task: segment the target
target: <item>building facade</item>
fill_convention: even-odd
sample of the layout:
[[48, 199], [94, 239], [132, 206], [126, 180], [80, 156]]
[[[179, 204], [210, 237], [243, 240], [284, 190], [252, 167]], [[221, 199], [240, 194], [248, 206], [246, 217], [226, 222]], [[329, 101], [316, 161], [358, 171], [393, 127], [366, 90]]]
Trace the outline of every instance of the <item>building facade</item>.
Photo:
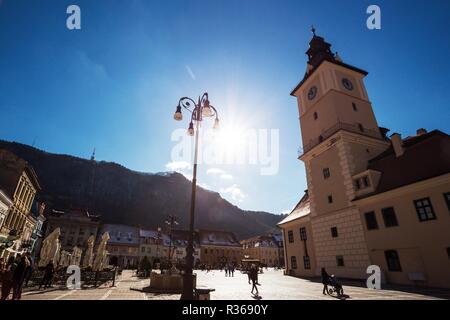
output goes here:
[[[393, 146], [369, 162], [367, 170], [353, 177], [358, 190], [358, 196], [353, 202], [358, 206], [362, 221], [364, 222], [365, 236], [371, 262], [381, 267], [385, 281], [390, 283], [450, 288], [450, 152], [450, 136], [438, 131], [427, 133], [423, 130], [419, 130], [417, 136], [404, 139], [393, 140]], [[366, 187], [356, 181], [366, 174], [371, 184]]]
[[242, 249], [242, 253], [245, 259], [256, 259], [260, 261], [264, 265], [270, 267], [279, 267], [283, 265], [283, 260], [281, 248], [282, 248], [282, 240], [281, 242], [273, 235], [263, 235], [254, 237], [241, 241]]
[[104, 224], [101, 228], [97, 242], [101, 240], [102, 235], [108, 231], [110, 238], [107, 243], [107, 248], [109, 259], [109, 264], [111, 265], [118, 266], [125, 269], [132, 269], [137, 268], [140, 260], [139, 250], [140, 244], [140, 235], [139, 228], [120, 224]]
[[2, 228], [3, 224], [5, 221], [11, 207], [13, 203], [11, 199], [1, 190], [0, 191], [0, 231]]
[[310, 201], [307, 190], [304, 195], [291, 213], [277, 225], [282, 229], [283, 238], [283, 242], [285, 250], [285, 262], [286, 273], [294, 276], [313, 277], [316, 275], [317, 269], [310, 215]]
[[70, 209], [65, 211], [57, 210], [51, 210], [47, 215], [47, 225], [45, 233], [45, 237], [46, 237], [57, 228], [60, 228], [61, 232], [59, 239], [61, 243], [61, 250], [72, 252], [74, 246], [81, 248], [86, 248], [88, 238], [93, 235], [93, 236], [97, 237], [100, 224], [100, 216], [90, 214], [87, 210], [77, 209]]
[[36, 174], [31, 166], [24, 160], [7, 150], [0, 150], [0, 188], [4, 191], [5, 195], [12, 200], [12, 204], [1, 228], [0, 232], [5, 235], [14, 235], [15, 239], [13, 246], [4, 251], [9, 251], [8, 255], [22, 253], [27, 249], [22, 247], [22, 244], [26, 244], [29, 241], [36, 222], [34, 218], [30, 216], [30, 210], [36, 194], [41, 188]]
[[201, 263], [217, 267], [223, 266], [227, 263], [239, 264], [243, 257], [242, 252], [242, 247], [239, 242], [234, 233], [223, 231], [199, 230], [198, 234], [200, 246], [200, 253]]
[[31, 213], [36, 218], [36, 223], [31, 235], [30, 242], [30, 250], [34, 258], [37, 258], [39, 255], [41, 244], [45, 234], [44, 231], [44, 225], [46, 221], [46, 218], [44, 214], [45, 207], [45, 203], [41, 202], [35, 201], [32, 208]]
[[140, 262], [145, 256], [150, 262], [155, 263], [164, 261], [168, 258], [170, 243], [170, 239], [168, 235], [160, 231], [156, 230], [140, 229], [139, 232], [139, 258]]
[[[297, 98], [303, 146], [302, 154], [298, 157], [305, 163], [308, 193], [286, 219], [279, 223], [284, 235], [288, 274], [319, 276], [322, 267], [339, 277], [365, 279], [367, 266], [378, 263], [389, 283], [418, 284], [448, 287], [449, 267], [450, 228], [447, 204], [449, 188], [450, 159], [448, 142], [449, 136], [439, 131], [428, 134], [422, 129], [418, 131], [417, 136], [402, 140], [399, 134], [393, 134], [390, 139], [386, 135], [389, 130], [378, 126], [363, 80], [367, 72], [343, 62], [339, 56], [331, 51], [331, 45], [314, 33], [307, 52], [308, 60], [307, 68], [304, 78], [290, 94]], [[308, 256], [309, 263], [303, 262], [304, 268], [299, 268], [299, 261]], [[381, 215], [389, 227], [380, 228]]]
[[6, 195], [6, 193], [1, 190], [0, 191], [0, 256], [1, 258], [3, 252], [9, 245], [9, 234], [2, 232], [3, 228], [2, 227], [6, 219], [10, 209], [13, 203], [11, 199]]

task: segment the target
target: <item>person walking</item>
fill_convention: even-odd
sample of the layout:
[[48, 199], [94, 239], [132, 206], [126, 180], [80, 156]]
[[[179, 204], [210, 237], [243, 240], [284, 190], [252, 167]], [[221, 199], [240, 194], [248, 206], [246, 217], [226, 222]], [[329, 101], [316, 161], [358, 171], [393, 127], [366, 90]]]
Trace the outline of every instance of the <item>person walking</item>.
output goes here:
[[225, 272], [225, 277], [227, 277], [229, 272], [229, 268], [228, 265], [226, 265], [224, 266]]
[[258, 290], [257, 286], [258, 282], [258, 268], [254, 265], [250, 268], [250, 273], [249, 271], [251, 282], [252, 280], [252, 289], [251, 291], [252, 295], [254, 291], [256, 288], [256, 294], [254, 295], [258, 296], [259, 293]]
[[39, 287], [39, 291], [43, 285], [44, 289], [50, 287], [53, 277], [54, 271], [54, 267], [53, 262], [49, 262], [45, 268], [44, 275]]
[[1, 300], [6, 300], [8, 297], [13, 287], [13, 280], [14, 272], [17, 266], [15, 259], [15, 257], [11, 256], [10, 256], [7, 261], [4, 271], [2, 279], [2, 283]]
[[232, 278], [233, 277], [234, 277], [235, 266], [233, 265], [231, 265], [230, 270]]
[[20, 300], [21, 298], [22, 290], [24, 282], [27, 269], [29, 267], [29, 263], [28, 259], [25, 255], [20, 257], [20, 254], [17, 258], [16, 263], [17, 261], [17, 266], [14, 272], [13, 279], [13, 300]]
[[321, 268], [321, 270], [322, 282], [324, 286], [323, 289], [323, 294], [326, 295], [328, 290], [328, 287], [330, 276], [325, 269], [326, 268]]
[[28, 286], [29, 280], [30, 280], [34, 270], [34, 262], [30, 252], [27, 252], [26, 255], [27, 260], [28, 258], [29, 265], [26, 270], [25, 273], [25, 278], [24, 285], [27, 286]]

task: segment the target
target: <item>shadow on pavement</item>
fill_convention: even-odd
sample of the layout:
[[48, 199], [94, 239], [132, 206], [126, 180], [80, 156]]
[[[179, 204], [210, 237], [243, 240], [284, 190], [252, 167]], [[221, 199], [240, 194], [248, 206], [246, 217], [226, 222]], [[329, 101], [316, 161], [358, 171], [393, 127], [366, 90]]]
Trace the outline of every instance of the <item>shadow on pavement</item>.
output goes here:
[[[395, 291], [413, 294], [417, 294], [443, 299], [450, 299], [450, 289], [440, 288], [422, 287], [416, 286], [418, 287], [402, 285], [384, 284], [382, 287], [381, 291]], [[339, 278], [339, 282], [345, 287], [349, 287], [362, 288], [367, 289], [365, 280], [357, 280], [351, 279]], [[322, 279], [317, 277], [312, 278], [302, 277], [297, 277], [289, 275], [284, 275], [287, 276], [297, 278], [309, 281], [314, 283], [318, 283], [322, 284]]]

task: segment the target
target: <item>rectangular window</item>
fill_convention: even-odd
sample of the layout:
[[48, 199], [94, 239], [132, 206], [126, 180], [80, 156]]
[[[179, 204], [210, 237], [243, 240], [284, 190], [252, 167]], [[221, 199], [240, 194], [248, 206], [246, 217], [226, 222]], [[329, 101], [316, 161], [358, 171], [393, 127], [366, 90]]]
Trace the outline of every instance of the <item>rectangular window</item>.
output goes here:
[[294, 241], [293, 231], [291, 230], [289, 231], [288, 232], [288, 239], [289, 243], [293, 243]]
[[420, 221], [423, 222], [421, 221], [435, 220], [436, 218], [431, 202], [432, 201], [428, 198], [424, 198], [422, 199], [414, 200], [415, 207]]
[[444, 193], [444, 197], [448, 208], [450, 213], [450, 192], [446, 192], [448, 193]]
[[401, 268], [399, 257], [397, 251], [393, 250], [387, 250], [389, 251], [385, 251], [385, 256], [389, 272], [390, 271], [394, 271], [394, 272], [403, 270]]
[[339, 255], [340, 256], [336, 256], [336, 262], [338, 267], [343, 267], [344, 265], [344, 260], [343, 256]]
[[395, 212], [393, 207], [387, 207], [389, 208], [384, 208], [381, 210], [385, 226], [386, 227], [391, 227], [398, 226], [398, 223]]
[[337, 227], [332, 227], [331, 230], [331, 234], [333, 238], [339, 237], [338, 236], [338, 232]]
[[310, 257], [308, 256], [303, 256], [304, 265], [304, 269], [307, 270], [311, 269], [310, 261]]
[[295, 256], [291, 256], [291, 268], [293, 269], [297, 269], [297, 263], [296, 258]]
[[324, 168], [323, 171], [323, 175], [324, 179], [328, 179], [330, 176], [330, 169], [328, 168]]
[[358, 111], [357, 107], [355, 103], [352, 103], [352, 107], [354, 111]]
[[367, 228], [367, 230], [373, 230], [378, 229], [378, 226], [375, 213], [374, 211], [370, 211], [372, 212], [367, 212], [364, 214]]
[[146, 252], [145, 251], [145, 247], [142, 247], [141, 250], [142, 253]]
[[328, 203], [332, 203], [333, 202], [333, 198], [332, 195], [329, 195], [328, 198]]
[[450, 247], [449, 247], [445, 250], [447, 250], [447, 254], [450, 260]]
[[306, 228], [305, 227], [301, 227], [303, 228], [300, 228], [300, 239], [303, 240], [307, 240]]
[[355, 184], [355, 188], [356, 190], [360, 190], [361, 188], [360, 180], [358, 179], [357, 178], [354, 182]]

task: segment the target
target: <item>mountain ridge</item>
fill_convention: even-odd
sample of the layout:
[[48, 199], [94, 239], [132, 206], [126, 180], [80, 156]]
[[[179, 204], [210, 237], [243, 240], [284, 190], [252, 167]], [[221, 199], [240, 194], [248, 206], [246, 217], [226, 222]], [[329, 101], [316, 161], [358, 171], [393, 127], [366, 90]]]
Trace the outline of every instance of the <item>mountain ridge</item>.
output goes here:
[[[28, 162], [35, 170], [42, 186], [39, 198], [46, 202], [48, 209], [66, 210], [72, 208], [80, 208], [87, 209], [92, 213], [100, 215], [103, 223], [118, 223], [149, 228], [163, 227], [165, 218], [170, 214], [177, 215], [179, 222], [179, 228], [188, 228], [191, 191], [191, 181], [187, 180], [182, 174], [175, 172], [152, 173], [136, 171], [114, 162], [90, 160], [66, 154], [53, 153], [20, 143], [0, 140], [0, 149], [9, 150]], [[277, 215], [262, 211], [243, 210], [221, 197], [220, 193], [197, 186], [196, 216], [195, 229], [212, 229], [232, 231], [241, 239], [273, 231], [277, 223], [283, 219], [284, 215]]]

